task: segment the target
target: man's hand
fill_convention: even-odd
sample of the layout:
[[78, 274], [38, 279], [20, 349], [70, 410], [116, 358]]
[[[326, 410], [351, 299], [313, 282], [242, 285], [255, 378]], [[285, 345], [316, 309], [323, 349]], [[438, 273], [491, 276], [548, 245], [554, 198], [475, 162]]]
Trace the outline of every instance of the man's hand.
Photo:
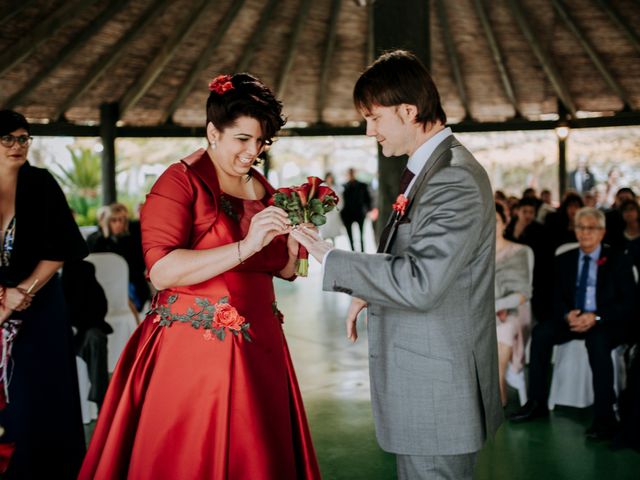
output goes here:
[[592, 312], [587, 312], [579, 315], [575, 324], [570, 326], [571, 331], [578, 333], [583, 333], [589, 330], [595, 326], [597, 322], [596, 319], [596, 314]]
[[347, 317], [345, 321], [347, 334], [347, 338], [353, 343], [355, 343], [358, 337], [357, 328], [357, 318], [360, 312], [367, 307], [367, 302], [361, 299], [356, 297], [352, 297], [352, 300], [348, 310]]
[[580, 316], [581, 311], [577, 309], [574, 309], [569, 312], [566, 317], [567, 322], [571, 330], [573, 330], [574, 326], [577, 326], [579, 322], [578, 320], [579, 314]]
[[290, 235], [301, 244], [306, 247], [308, 251], [317, 261], [321, 263], [326, 253], [334, 247], [328, 242], [323, 240], [317, 232], [305, 226], [301, 226], [291, 230]]

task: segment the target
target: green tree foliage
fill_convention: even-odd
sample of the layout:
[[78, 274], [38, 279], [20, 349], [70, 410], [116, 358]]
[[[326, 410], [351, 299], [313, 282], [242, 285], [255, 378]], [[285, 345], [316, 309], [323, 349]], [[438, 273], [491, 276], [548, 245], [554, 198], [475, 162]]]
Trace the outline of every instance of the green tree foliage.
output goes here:
[[77, 223], [81, 225], [94, 225], [96, 221], [96, 210], [99, 205], [99, 194], [101, 183], [101, 156], [90, 148], [82, 147], [75, 148], [67, 147], [71, 156], [72, 165], [66, 168], [56, 161], [56, 164], [61, 173], [52, 172], [65, 190], [69, 204], [75, 214]]

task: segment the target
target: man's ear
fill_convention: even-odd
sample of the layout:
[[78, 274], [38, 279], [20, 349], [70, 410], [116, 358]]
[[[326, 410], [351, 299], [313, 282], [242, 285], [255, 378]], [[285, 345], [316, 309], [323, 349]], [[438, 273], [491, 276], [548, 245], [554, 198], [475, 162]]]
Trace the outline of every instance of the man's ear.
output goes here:
[[418, 112], [417, 106], [410, 104], [401, 104], [399, 110], [401, 116], [405, 122], [410, 123], [415, 123]]
[[206, 130], [206, 133], [207, 139], [210, 144], [214, 144], [215, 143], [219, 140], [220, 134], [219, 130], [214, 126], [212, 122], [208, 122]]

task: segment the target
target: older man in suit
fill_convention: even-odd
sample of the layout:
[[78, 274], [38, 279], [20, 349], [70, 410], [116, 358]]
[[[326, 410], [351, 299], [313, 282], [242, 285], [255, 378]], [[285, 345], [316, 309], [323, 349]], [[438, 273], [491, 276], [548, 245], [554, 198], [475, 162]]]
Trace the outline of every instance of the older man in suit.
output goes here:
[[445, 126], [446, 119], [436, 87], [426, 69], [414, 55], [404, 51], [394, 51], [383, 55], [362, 74], [354, 89], [355, 105], [367, 121], [367, 135], [377, 139], [385, 156], [410, 155], [408, 167], [392, 214], [383, 233], [378, 254], [366, 254], [333, 249], [312, 231], [302, 229], [293, 232], [294, 237], [307, 246], [314, 257], [324, 262], [324, 290], [348, 293], [354, 297], [347, 315], [347, 334], [354, 342], [357, 337], [356, 316], [367, 306], [372, 405], [378, 441], [383, 449], [396, 454], [399, 479], [471, 479], [477, 453], [487, 437], [495, 432], [503, 419], [499, 398], [494, 301], [495, 226], [492, 191], [485, 171]]
[[579, 247], [558, 256], [555, 263], [555, 296], [552, 321], [539, 323], [532, 332], [529, 374], [529, 401], [510, 418], [515, 421], [524, 421], [547, 416], [548, 376], [553, 346], [575, 339], [584, 339], [593, 375], [594, 403], [594, 417], [592, 426], [586, 432], [588, 439], [609, 439], [616, 433], [617, 423], [613, 408], [616, 399], [613, 387], [614, 376], [611, 350], [624, 341], [634, 316], [634, 297], [636, 289], [631, 259], [624, 255], [616, 255], [608, 246], [601, 244], [605, 233], [605, 214], [596, 208], [584, 207], [575, 214], [575, 229]]

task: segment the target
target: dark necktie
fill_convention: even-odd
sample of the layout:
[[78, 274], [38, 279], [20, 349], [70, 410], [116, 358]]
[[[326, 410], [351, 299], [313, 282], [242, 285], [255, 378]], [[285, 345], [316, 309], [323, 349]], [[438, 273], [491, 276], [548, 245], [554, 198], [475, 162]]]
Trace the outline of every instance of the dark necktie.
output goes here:
[[[404, 194], [408, 186], [415, 175], [414, 173], [407, 168], [405, 168], [402, 174], [400, 181], [399, 194]], [[378, 253], [382, 253], [385, 247], [394, 224], [393, 220], [387, 224], [383, 230], [381, 235], [378, 249]]]
[[404, 194], [411, 181], [415, 175], [412, 171], [407, 168], [405, 168], [403, 172], [401, 177], [400, 182], [399, 194]]
[[584, 311], [586, 303], [586, 299], [587, 285], [589, 273], [589, 263], [592, 257], [585, 255], [583, 258], [583, 262], [579, 280], [576, 291], [576, 297], [575, 306], [577, 310]]

